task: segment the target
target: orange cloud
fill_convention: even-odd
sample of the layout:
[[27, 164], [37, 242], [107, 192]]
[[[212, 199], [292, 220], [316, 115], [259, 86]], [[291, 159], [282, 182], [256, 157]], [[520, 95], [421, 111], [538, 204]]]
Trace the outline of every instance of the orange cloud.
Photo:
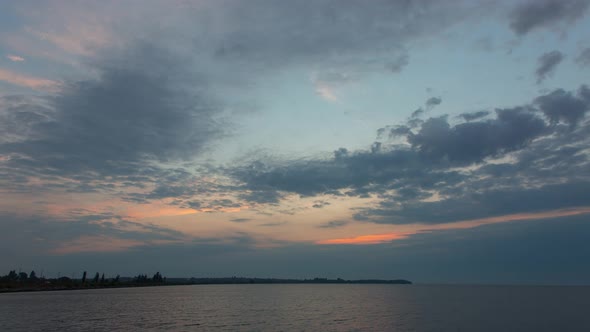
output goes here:
[[317, 241], [316, 244], [332, 244], [330, 245], [339, 244], [358, 244], [356, 245], [365, 244], [377, 244], [390, 242], [396, 240], [407, 238], [409, 234], [403, 233], [388, 233], [384, 234], [376, 234], [364, 235], [348, 238], [343, 238], [323, 240]]
[[[407, 238], [412, 235], [431, 231], [474, 228], [483, 225], [510, 222], [526, 220], [534, 220], [582, 215], [590, 213], [590, 207], [580, 207], [582, 208], [564, 209], [534, 213], [525, 213], [469, 220], [437, 225], [429, 225], [427, 228], [422, 225], [415, 225], [413, 230], [404, 231], [403, 233], [390, 233], [362, 235], [356, 237], [331, 239], [316, 241], [316, 244], [330, 245], [339, 244], [379, 244]], [[404, 230], [408, 229], [406, 226]]]

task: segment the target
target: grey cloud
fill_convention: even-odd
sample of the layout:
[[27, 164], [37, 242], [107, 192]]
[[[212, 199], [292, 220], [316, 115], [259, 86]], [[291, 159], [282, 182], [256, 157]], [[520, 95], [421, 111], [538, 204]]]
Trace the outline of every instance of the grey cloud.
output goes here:
[[474, 48], [481, 51], [486, 52], [490, 52], [494, 51], [494, 41], [491, 37], [487, 36], [479, 39], [474, 42]]
[[223, 35], [196, 40], [195, 43], [209, 43], [212, 38], [218, 44], [215, 50], [215, 56], [226, 61], [246, 58], [272, 66], [287, 61], [324, 61], [329, 60], [331, 64], [351, 64], [351, 58], [361, 59], [367, 49], [387, 57], [393, 56], [394, 60], [388, 64], [391, 71], [400, 71], [407, 63], [407, 56], [403, 51], [403, 46], [407, 41], [441, 29], [459, 19], [464, 19], [470, 16], [460, 14], [470, 10], [477, 10], [459, 4], [453, 5], [430, 1], [417, 1], [413, 2], [380, 0], [372, 1], [371, 6], [355, 1], [335, 1], [330, 0], [287, 2], [280, 2], [264, 0], [257, 0], [248, 2], [230, 1], [227, 6], [212, 7], [210, 12], [200, 10], [195, 12], [198, 22], [211, 22], [204, 17], [222, 17], [227, 24]]
[[326, 223], [322, 224], [317, 227], [322, 228], [335, 228], [342, 227], [350, 223], [349, 221], [345, 220], [334, 220]]
[[[451, 125], [447, 117], [429, 118], [415, 130], [403, 125], [382, 128], [379, 132], [382, 136], [389, 130], [399, 138], [406, 138], [407, 144], [398, 145], [382, 144], [379, 149], [352, 151], [343, 148], [336, 150], [332, 158], [275, 162], [270, 159], [234, 168], [231, 174], [250, 190], [295, 193], [304, 196], [313, 196], [322, 194], [377, 198], [380, 203], [376, 207], [355, 211], [355, 219], [364, 221], [398, 223], [424, 222], [439, 223], [496, 215], [583, 206], [590, 203], [585, 193], [590, 166], [585, 150], [590, 141], [590, 124], [585, 118], [590, 92], [582, 85], [576, 94], [556, 90], [534, 99], [531, 104], [507, 109], [497, 109], [493, 118], [485, 111], [463, 114], [463, 118], [471, 121]], [[513, 162], [500, 164], [486, 162], [491, 158], [499, 158], [508, 155]], [[442, 198], [438, 201], [426, 201], [436, 193]], [[475, 168], [459, 170], [455, 168], [470, 165]]]
[[442, 102], [442, 98], [438, 97], [430, 97], [426, 102], [426, 107], [430, 109], [436, 106], [441, 104]]
[[524, 35], [535, 29], [554, 26], [560, 23], [571, 23], [583, 17], [590, 3], [588, 0], [529, 0], [524, 3], [520, 4], [514, 8], [510, 16], [510, 27], [517, 35]]
[[[202, 92], [206, 86], [203, 80], [186, 69], [186, 63], [176, 55], [150, 45], [140, 44], [121, 55], [117, 54], [98, 59], [92, 64], [98, 72], [98, 77], [84, 81], [66, 82], [56, 95], [42, 98], [14, 100], [14, 97], [5, 98], [4, 109], [0, 114], [4, 120], [8, 113], [11, 126], [20, 132], [3, 131], [0, 141], [0, 154], [12, 156], [1, 165], [0, 173], [17, 173], [25, 177], [33, 175], [45, 179], [55, 176], [62, 176], [83, 182], [77, 190], [91, 191], [93, 186], [102, 190], [110, 190], [108, 181], [120, 180], [132, 184], [131, 178], [153, 181], [166, 175], [168, 171], [155, 164], [190, 160], [206, 149], [210, 142], [224, 135], [226, 126], [222, 119], [220, 105]], [[177, 187], [160, 187], [152, 193], [152, 198], [177, 195]], [[97, 176], [111, 179], [97, 181]], [[10, 186], [19, 186], [13, 181]]]
[[[79, 210], [71, 212], [61, 218], [37, 215], [31, 216], [22, 216], [4, 213], [0, 215], [1, 222], [0, 227], [0, 242], [4, 250], [11, 250], [10, 248], [20, 248], [19, 256], [38, 255], [42, 252], [47, 252], [84, 237], [103, 237], [118, 239], [139, 241], [147, 244], [156, 241], [178, 241], [185, 238], [184, 233], [150, 224], [142, 224], [124, 219], [112, 213], [88, 214], [88, 211]], [[13, 231], [18, 228], [18, 232]]]
[[562, 61], [564, 59], [564, 55], [558, 51], [550, 51], [552, 52], [545, 53], [539, 57], [538, 62], [538, 66], [535, 71], [535, 74], [537, 78], [537, 83], [541, 83], [547, 76], [552, 75], [556, 68]]
[[[130, 202], [141, 203], [168, 198], [188, 200], [196, 194], [218, 189], [219, 185], [194, 184], [194, 170], [207, 174], [208, 170], [194, 163], [195, 158], [210, 147], [211, 143], [227, 134], [229, 127], [224, 115], [222, 105], [206, 91], [209, 83], [199, 74], [183, 56], [150, 44], [136, 43], [125, 50], [100, 55], [88, 60], [90, 68], [96, 71], [96, 77], [82, 81], [65, 82], [61, 90], [53, 95], [33, 98], [29, 97], [8, 96], [0, 98], [0, 154], [9, 158], [0, 164], [0, 185], [12, 192], [40, 191], [100, 192], [119, 197]], [[40, 179], [42, 184], [31, 186], [27, 179], [32, 177]], [[176, 166], [185, 161], [189, 162], [190, 170]]]
[[252, 220], [253, 219], [247, 218], [234, 218], [229, 220], [232, 222], [240, 223], [247, 222], [248, 222]]
[[580, 87], [575, 97], [571, 92], [567, 92], [562, 89], [555, 90], [548, 94], [536, 98], [534, 102], [550, 121], [555, 124], [561, 121], [573, 126], [575, 126], [585, 115], [590, 108], [590, 91], [586, 85]]
[[423, 155], [431, 159], [446, 159], [454, 163], [465, 164], [482, 161], [486, 157], [494, 156], [521, 148], [533, 139], [546, 133], [546, 126], [543, 120], [525, 108], [496, 109], [497, 118], [485, 121], [461, 123], [451, 127], [445, 118], [431, 118], [425, 122], [417, 133], [408, 136], [409, 143]]
[[474, 112], [468, 113], [463, 113], [458, 116], [462, 118], [466, 121], [472, 121], [480, 119], [490, 114], [490, 112], [488, 111], [478, 111]]
[[317, 202], [316, 200], [312, 206], [314, 208], [322, 208], [326, 206], [329, 206], [330, 204], [329, 202], [321, 200], [318, 200]]
[[424, 114], [426, 112], [421, 108], [420, 108], [416, 110], [411, 113], [410, 117], [413, 118], [417, 118]]
[[590, 206], [590, 182], [574, 182], [569, 183], [542, 186], [541, 188], [527, 189], [513, 188], [498, 190], [489, 190], [482, 193], [472, 192], [435, 202], [425, 202], [419, 201], [394, 204], [390, 200], [382, 202], [378, 208], [363, 209], [355, 214], [355, 219], [383, 223], [400, 224], [423, 223], [431, 224], [446, 223], [518, 213], [547, 211], [557, 209]]
[[397, 73], [401, 72], [403, 68], [409, 64], [409, 59], [408, 55], [404, 54], [399, 56], [395, 59], [387, 64], [387, 68], [391, 71], [395, 73]]
[[590, 66], [590, 47], [581, 51], [575, 61], [581, 66], [584, 67]]
[[252, 190], [238, 194], [239, 198], [250, 202], [254, 202], [262, 204], [276, 204], [279, 202], [283, 195], [276, 191], [269, 187], [268, 190]]

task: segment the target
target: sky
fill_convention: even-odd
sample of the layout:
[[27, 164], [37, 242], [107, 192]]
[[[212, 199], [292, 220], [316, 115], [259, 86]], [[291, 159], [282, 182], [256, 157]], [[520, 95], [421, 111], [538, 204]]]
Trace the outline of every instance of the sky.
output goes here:
[[0, 2], [0, 251], [0, 275], [13, 269], [79, 277], [84, 270], [124, 275], [160, 272], [167, 277], [241, 276], [291, 278], [402, 278], [424, 283], [590, 284], [590, 81], [590, 0], [457, 1], [361, 0], [169, 0], [40, 1], [27, 0]]

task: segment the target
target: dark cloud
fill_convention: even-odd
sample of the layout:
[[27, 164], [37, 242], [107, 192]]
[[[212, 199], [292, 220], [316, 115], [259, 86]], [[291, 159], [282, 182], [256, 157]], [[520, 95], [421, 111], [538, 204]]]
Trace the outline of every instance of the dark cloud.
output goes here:
[[536, 98], [534, 102], [550, 121], [552, 123], [563, 122], [573, 126], [577, 124], [585, 115], [590, 108], [590, 91], [587, 86], [584, 85], [578, 89], [577, 95], [573, 95], [571, 92], [567, 92], [562, 89], [558, 89], [546, 95]]
[[247, 218], [234, 218], [229, 220], [232, 222], [240, 223], [247, 222], [248, 222], [252, 220], [253, 219]]
[[[277, 163], [269, 159], [233, 169], [231, 174], [250, 190], [295, 193], [306, 197], [325, 194], [376, 198], [378, 203], [374, 207], [354, 210], [356, 220], [386, 223], [443, 223], [523, 212], [540, 212], [552, 209], [572, 208], [590, 205], [589, 189], [587, 179], [590, 174], [590, 163], [585, 150], [590, 141], [590, 124], [586, 119], [590, 93], [583, 85], [575, 94], [559, 89], [535, 98], [531, 104], [513, 108], [497, 109], [493, 118], [487, 111], [462, 114], [461, 117], [470, 121], [452, 124], [447, 117], [428, 118], [415, 129], [402, 125], [380, 129], [381, 137], [389, 130], [396, 140], [405, 138], [406, 144], [381, 144], [378, 149], [352, 151], [342, 148], [335, 151], [333, 158], [300, 160]], [[487, 161], [508, 156], [511, 162], [491, 163]], [[433, 201], [435, 193], [441, 198]], [[473, 169], [459, 169], [470, 165]]]
[[397, 73], [401, 72], [403, 68], [409, 64], [409, 59], [408, 55], [404, 54], [399, 56], [395, 59], [387, 64], [387, 68], [391, 71], [395, 73]]
[[317, 202], [316, 200], [312, 206], [314, 208], [322, 208], [326, 206], [329, 206], [330, 204], [329, 202], [321, 200], [318, 200]]
[[247, 58], [250, 63], [261, 68], [297, 61], [314, 62], [326, 62], [333, 66], [337, 64], [351, 65], [354, 58], [356, 65], [370, 65], [373, 61], [364, 58], [368, 50], [392, 61], [378, 61], [379, 67], [385, 65], [394, 72], [399, 72], [408, 62], [408, 57], [403, 48], [406, 42], [441, 30], [457, 21], [470, 17], [466, 12], [478, 11], [480, 6], [469, 6], [445, 4], [434, 1], [402, 1], [374, 0], [369, 7], [357, 1], [335, 1], [330, 0], [287, 2], [280, 2], [264, 0], [254, 0], [246, 3], [239, 1], [231, 1], [229, 5], [212, 7], [208, 10], [199, 9], [195, 11], [196, 21], [206, 25], [200, 29], [206, 31], [210, 30], [206, 18], [222, 16], [226, 24], [223, 35], [215, 35], [197, 40], [199, 49], [208, 49], [214, 39], [214, 56], [225, 61], [243, 61]]
[[[4, 213], [0, 215], [0, 242], [3, 249], [11, 251], [18, 248], [18, 256], [20, 257], [50, 252], [84, 238], [101, 238], [119, 240], [131, 240], [140, 243], [151, 244], [157, 241], [178, 241], [186, 239], [184, 234], [178, 231], [151, 224], [144, 224], [131, 221], [112, 213], [89, 214], [89, 211], [81, 210], [74, 210], [59, 218], [44, 215], [22, 216]], [[16, 228], [19, 232], [13, 232]]]
[[475, 162], [480, 162], [487, 157], [497, 156], [504, 153], [520, 149], [533, 139], [542, 135], [546, 132], [546, 126], [544, 120], [540, 118], [525, 108], [508, 109], [496, 110], [496, 118], [485, 121], [458, 124], [452, 127], [447, 121], [446, 117], [432, 118], [424, 122], [418, 132], [408, 136], [408, 141], [421, 155], [433, 160], [439, 160], [444, 159], [456, 164], [467, 164]]
[[553, 74], [557, 66], [561, 63], [564, 58], [564, 56], [561, 52], [557, 51], [550, 51], [552, 52], [545, 53], [539, 57], [538, 62], [538, 66], [535, 72], [537, 79], [537, 83], [541, 83], [548, 76]]
[[342, 227], [350, 223], [349, 221], [345, 220], [334, 220], [326, 223], [322, 224], [317, 227], [322, 228], [335, 228]]
[[462, 118], [466, 121], [472, 121], [480, 119], [489, 115], [491, 113], [488, 111], [478, 111], [474, 112], [468, 113], [463, 113], [458, 116]]
[[438, 97], [430, 97], [426, 102], [426, 107], [430, 109], [436, 106], [441, 104], [442, 102], [442, 98]]
[[136, 164], [157, 161], [163, 162], [190, 158], [204, 149], [206, 144], [222, 134], [223, 127], [214, 118], [220, 107], [197, 92], [203, 83], [178, 67], [179, 59], [171, 54], [149, 46], [143, 46], [133, 51], [133, 63], [125, 59], [113, 61], [98, 65], [99, 79], [66, 83], [60, 93], [44, 100], [53, 109], [52, 118], [47, 121], [38, 121], [40, 106], [35, 104], [19, 105], [22, 114], [26, 114], [23, 125], [29, 125], [33, 134], [19, 141], [1, 144], [0, 149], [4, 154], [17, 153], [28, 157], [40, 168], [59, 169], [62, 173], [91, 171], [108, 174], [132, 167]]
[[584, 67], [590, 66], [590, 47], [581, 51], [575, 61], [581, 66]]
[[535, 29], [554, 26], [560, 23], [564, 23], [569, 24], [583, 17], [590, 3], [588, 0], [528, 0], [514, 8], [510, 16], [510, 27], [517, 35], [524, 35]]
[[590, 206], [590, 182], [569, 183], [550, 185], [530, 189], [512, 188], [493, 190], [489, 190], [482, 193], [476, 192], [471, 192], [434, 202], [412, 201], [401, 204], [395, 204], [393, 199], [381, 202], [379, 207], [363, 209], [355, 214], [355, 219], [380, 223], [403, 224], [422, 223], [429, 224], [450, 223], [464, 220], [477, 219], [517, 213], [551, 211], [549, 210]]
[[417, 118], [421, 116], [425, 113], [424, 109], [420, 108], [418, 109], [417, 109], [411, 113], [410, 117], [413, 118]]

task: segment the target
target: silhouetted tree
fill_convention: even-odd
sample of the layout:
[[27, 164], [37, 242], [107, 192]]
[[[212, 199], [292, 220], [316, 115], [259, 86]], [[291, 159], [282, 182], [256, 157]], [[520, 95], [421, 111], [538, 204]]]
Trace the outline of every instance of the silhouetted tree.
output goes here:
[[103, 272], [101, 278], [100, 282], [103, 283], [105, 282], [105, 276]]
[[162, 275], [161, 276], [160, 272], [158, 272], [153, 276], [152, 281], [155, 282], [162, 283], [164, 281]]
[[18, 276], [15, 270], [11, 270], [7, 276], [8, 280], [11, 281], [16, 281], [18, 278]]
[[94, 283], [98, 283], [100, 276], [98, 272], [97, 271], [93, 280]]
[[148, 278], [148, 276], [144, 274], [140, 274], [134, 278], [135, 282], [140, 283], [144, 283], [149, 281]]
[[18, 276], [18, 279], [21, 281], [27, 281], [28, 277], [27, 273], [25, 272], [20, 272]]
[[36, 274], [34, 270], [29, 274], [29, 280], [33, 281], [37, 281], [38, 280], [38, 276], [37, 278]]
[[87, 271], [84, 271], [83, 274], [82, 279], [82, 283], [85, 283], [86, 281], [87, 275]]

